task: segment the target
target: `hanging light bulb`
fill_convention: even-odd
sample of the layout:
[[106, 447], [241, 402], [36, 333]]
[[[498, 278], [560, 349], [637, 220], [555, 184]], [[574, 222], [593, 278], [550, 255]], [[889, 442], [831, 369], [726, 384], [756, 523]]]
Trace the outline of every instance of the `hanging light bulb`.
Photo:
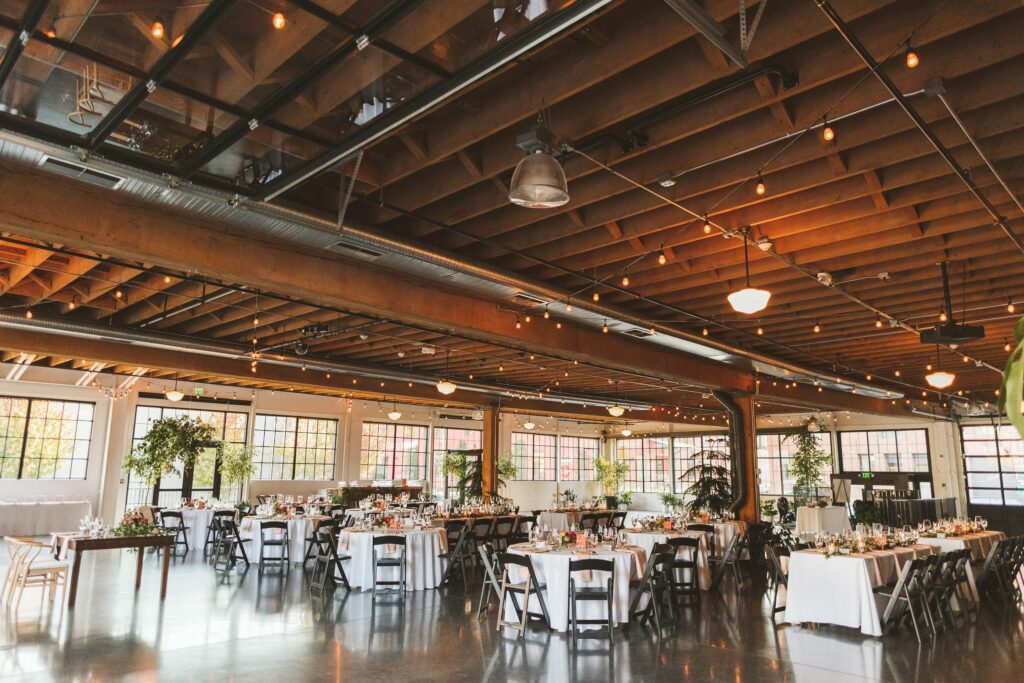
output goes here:
[[33, 317], [33, 313], [31, 309], [26, 309], [25, 314], [25, 318], [28, 319], [32, 319]]
[[512, 178], [508, 198], [514, 204], [528, 208], [553, 208], [565, 205], [570, 200], [564, 171], [556, 159], [542, 148], [538, 148], [519, 161]]
[[729, 294], [727, 298], [732, 308], [738, 312], [749, 315], [763, 310], [767, 305], [771, 296], [769, 291], [750, 287], [749, 275], [749, 259], [746, 236], [750, 229], [743, 229], [743, 246], [746, 281], [746, 287], [741, 290]]
[[758, 326], [756, 330], [757, 335], [763, 335], [764, 331], [762, 327], [760, 326]]
[[455, 392], [457, 388], [456, 384], [446, 378], [448, 374], [450, 354], [450, 350], [446, 350], [445, 375], [436, 382], [436, 387], [439, 392], [444, 395], [449, 395]]
[[761, 174], [758, 172], [757, 181], [755, 187], [755, 191], [757, 195], [761, 196], [766, 194], [766, 185]]
[[702, 222], [702, 227], [704, 234], [710, 234], [712, 230], [711, 224], [706, 215]]
[[524, 318], [524, 320], [526, 323], [530, 323], [532, 320], [532, 318], [530, 314], [526, 314]]
[[709, 335], [709, 331], [707, 327], [703, 327], [702, 330], [702, 336], [706, 336], [705, 337]]
[[165, 34], [165, 29], [164, 25], [159, 18], [153, 22], [150, 30], [152, 37], [159, 40], [163, 38]]
[[825, 142], [832, 142], [835, 138], [835, 132], [829, 124], [826, 116], [824, 119], [824, 126], [822, 130], [822, 137]]
[[628, 274], [628, 269], [624, 274], [622, 278], [621, 283], [623, 287], [628, 287], [630, 283], [630, 280]]
[[894, 376], [896, 377], [900, 377], [901, 375], [901, 371], [898, 369], [897, 368], [894, 372]]
[[274, 29], [278, 30], [282, 30], [286, 26], [287, 22], [285, 15], [281, 12], [275, 12], [272, 17], [272, 25]]
[[548, 309], [546, 305], [544, 311], [543, 315], [544, 319], [550, 319], [550, 314]]
[[947, 314], [944, 310], [940, 312], [939, 317], [939, 321], [942, 322], [947, 322], [948, 320], [948, 316]]
[[520, 320], [519, 320], [518, 316], [516, 316], [515, 327], [517, 330], [522, 328], [522, 325]]
[[658, 257], [658, 264], [660, 265], [664, 265], [667, 263], [667, 259], [664, 253], [660, 253]]
[[1009, 353], [1011, 350], [1011, 345], [1008, 340], [1007, 341], [1005, 337], [1004, 339], [1004, 343], [1005, 341], [1004, 348], [1003, 346], [1005, 352]]
[[1015, 306], [1010, 297], [1008, 297], [1007, 300], [1007, 312], [1012, 314], [1015, 313]]
[[919, 57], [912, 47], [908, 43], [908, 47], [905, 54], [905, 62], [907, 67], [912, 69], [917, 67], [920, 62]]
[[566, 305], [566, 311], [567, 313], [571, 313], [573, 309], [572, 305], [570, 300], [567, 300]]
[[609, 329], [606, 321], [605, 321], [602, 327], [602, 332], [606, 334], [609, 332]]
[[876, 314], [875, 322], [874, 324], [876, 328], [880, 329], [883, 325], [882, 320], [880, 316]]
[[592, 295], [592, 300], [597, 303], [600, 299], [600, 295], [596, 288]]
[[821, 329], [820, 325], [816, 320], [812, 329], [814, 334], [820, 333]]

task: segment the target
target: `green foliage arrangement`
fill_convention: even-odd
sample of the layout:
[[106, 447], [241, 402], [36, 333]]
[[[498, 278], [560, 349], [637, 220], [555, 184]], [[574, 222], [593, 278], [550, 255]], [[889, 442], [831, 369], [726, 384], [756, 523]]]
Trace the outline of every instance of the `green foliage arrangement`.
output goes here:
[[110, 530], [111, 535], [121, 537], [148, 536], [160, 535], [168, 532], [165, 529], [150, 522], [146, 518], [140, 511], [136, 510], [124, 515], [120, 524]]
[[1014, 328], [1014, 341], [1016, 345], [1009, 357], [1004, 370], [998, 402], [1000, 414], [1005, 413], [1020, 435], [1024, 439], [1024, 316], [1016, 324]]
[[694, 453], [691, 457], [694, 463], [687, 471], [680, 476], [680, 481], [694, 480], [684, 493], [691, 498], [687, 504], [690, 512], [697, 513], [706, 510], [713, 516], [721, 516], [730, 506], [732, 502], [731, 479], [730, 471], [725, 465], [730, 461], [727, 453], [715, 450], [707, 450]]
[[[476, 450], [447, 451], [442, 462], [442, 469], [445, 475], [450, 475], [457, 478], [456, 486], [459, 491], [458, 501], [462, 503], [469, 498], [483, 499], [482, 466], [482, 450]], [[506, 485], [507, 481], [518, 476], [518, 470], [509, 455], [499, 457], [497, 465], [497, 480], [495, 484], [495, 493], [491, 495], [492, 499], [500, 502], [506, 499], [497, 493]]]
[[[594, 466], [598, 481], [602, 484], [606, 496], [613, 497], [619, 493], [619, 488], [629, 472], [629, 467], [626, 462], [598, 456], [594, 460]], [[622, 495], [619, 495], [619, 499], [624, 502]]]
[[220, 471], [222, 483], [242, 483], [254, 473], [255, 467], [253, 463], [254, 455], [254, 449], [238, 444], [232, 444], [224, 447], [220, 455]]
[[631, 504], [633, 495], [633, 492], [629, 490], [625, 490], [618, 494], [618, 501], [622, 504], [627, 506]]
[[127, 472], [134, 474], [153, 486], [161, 476], [173, 473], [179, 473], [178, 462], [186, 470], [194, 468], [199, 457], [205, 449], [216, 449], [218, 457], [224, 453], [224, 444], [217, 437], [213, 426], [182, 416], [165, 418], [155, 421], [146, 435], [129, 453], [125, 459], [124, 468]]
[[822, 477], [825, 465], [831, 461], [831, 456], [822, 449], [816, 433], [808, 430], [809, 419], [798, 431], [786, 437], [787, 440], [793, 439], [797, 447], [790, 463], [789, 471], [794, 480], [794, 501], [797, 506], [805, 504], [812, 498], [815, 487], [822, 483]]
[[659, 498], [668, 513], [674, 513], [677, 509], [682, 509], [685, 505], [684, 501], [671, 493], [665, 492], [659, 494]]

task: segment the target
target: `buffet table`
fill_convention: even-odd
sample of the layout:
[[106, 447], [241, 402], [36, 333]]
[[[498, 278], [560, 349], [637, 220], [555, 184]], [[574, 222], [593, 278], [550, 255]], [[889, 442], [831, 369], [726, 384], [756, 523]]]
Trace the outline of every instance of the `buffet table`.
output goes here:
[[326, 494], [341, 493], [341, 504], [348, 508], [357, 508], [360, 501], [371, 496], [384, 496], [391, 495], [396, 502], [401, 495], [406, 493], [411, 501], [415, 501], [423, 491], [423, 485], [411, 486], [348, 486], [337, 488], [326, 489]]
[[[529, 543], [510, 546], [509, 552], [530, 557], [538, 582], [548, 584], [544, 596], [551, 621], [550, 628], [562, 632], [569, 630], [569, 563], [571, 559], [611, 559], [614, 563], [613, 608], [613, 622], [623, 624], [629, 622], [630, 590], [630, 581], [641, 576], [645, 568], [646, 554], [643, 549], [635, 546], [621, 546], [613, 551], [607, 546], [600, 546], [581, 554], [574, 548], [551, 550], [535, 550]], [[606, 604], [602, 601], [585, 601], [578, 603], [577, 612], [580, 619], [604, 619], [606, 615]], [[582, 571], [575, 576], [578, 587], [605, 587], [608, 575], [596, 571], [590, 573], [589, 580]], [[510, 580], [520, 583], [528, 578], [518, 566], [510, 566]], [[517, 621], [510, 598], [506, 603], [505, 620]], [[529, 600], [529, 611], [540, 615], [540, 608], [534, 597]]]
[[954, 537], [935, 538], [921, 537], [918, 543], [936, 547], [940, 553], [967, 548], [971, 550], [972, 561], [980, 566], [987, 556], [992, 546], [996, 541], [1005, 539], [1005, 533], [998, 531], [990, 531], [986, 530]]
[[553, 531], [568, 531], [573, 525], [578, 524], [580, 513], [576, 511], [558, 511], [547, 510], [540, 512], [537, 518], [537, 526], [542, 529], [546, 528]]
[[17, 501], [0, 503], [0, 536], [39, 536], [48, 534], [54, 531], [63, 531], [79, 528], [81, 519], [92, 514], [91, 502], [83, 500], [68, 501]]
[[[406, 572], [407, 590], [416, 591], [436, 588], [440, 584], [444, 569], [439, 555], [447, 551], [447, 538], [444, 528], [431, 527], [423, 529], [377, 529], [368, 531], [346, 530], [339, 535], [339, 555], [348, 555], [351, 559], [342, 561], [351, 587], [356, 589], [371, 590], [373, 586], [373, 547], [372, 540], [375, 536], [398, 535], [406, 537]], [[398, 580], [398, 570], [394, 567], [383, 567], [378, 569], [378, 578], [386, 580]]]
[[851, 528], [848, 512], [845, 506], [811, 507], [802, 505], [797, 508], [796, 515], [796, 532], [798, 536], [805, 534], [815, 534], [821, 532], [838, 534]]
[[930, 545], [915, 545], [908, 547], [827, 557], [822, 550], [804, 550], [793, 552], [789, 558], [788, 583], [786, 601], [785, 622], [793, 624], [807, 622], [832, 624], [860, 629], [865, 635], [882, 636], [878, 605], [873, 589], [895, 581], [903, 564], [918, 557], [925, 557], [937, 551]]

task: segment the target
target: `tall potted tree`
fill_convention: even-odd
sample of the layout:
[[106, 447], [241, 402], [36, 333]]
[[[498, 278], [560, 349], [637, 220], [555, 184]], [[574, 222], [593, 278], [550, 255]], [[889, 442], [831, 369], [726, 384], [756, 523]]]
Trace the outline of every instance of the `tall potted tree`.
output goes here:
[[1024, 439], [1024, 316], [1016, 324], [1014, 328], [1014, 340], [1016, 345], [1010, 354], [1005, 367], [998, 402], [1000, 414], [1005, 413], [1020, 435]]
[[[124, 462], [124, 469], [153, 485], [164, 475], [192, 470], [203, 451], [210, 448], [216, 449], [218, 458], [223, 455], [224, 445], [211, 425], [184, 416], [159, 419], [154, 422], [146, 435], [131, 449]], [[179, 463], [182, 469], [178, 470]]]
[[732, 502], [731, 474], [726, 466], [729, 462], [729, 455], [721, 451], [713, 450], [705, 450], [693, 454], [690, 458], [693, 462], [690, 468], [679, 477], [680, 481], [692, 481], [684, 493], [689, 499], [687, 506], [691, 513], [698, 514], [704, 511], [718, 518], [728, 509]]
[[[464, 503], [468, 497], [480, 499], [484, 498], [482, 470], [482, 450], [476, 450], [454, 450], [446, 452], [442, 465], [443, 474], [456, 477], [457, 481], [456, 486], [459, 492], [459, 502]], [[499, 457], [497, 469], [497, 480], [495, 484], [495, 491], [490, 497], [500, 502], [506, 499], [497, 492], [506, 486], [508, 480], [513, 479], [518, 475], [518, 471], [509, 455]]]
[[794, 501], [797, 506], [808, 503], [814, 496], [815, 487], [821, 484], [825, 465], [831, 461], [831, 456], [822, 448], [816, 432], [812, 432], [808, 427], [811, 422], [810, 418], [797, 432], [786, 437], [793, 440], [796, 445], [796, 450], [793, 455], [790, 464], [789, 471], [794, 480]]
[[594, 460], [594, 467], [597, 478], [603, 486], [607, 508], [611, 510], [616, 508], [618, 504], [618, 495], [620, 487], [629, 472], [629, 465], [624, 461], [598, 456]]

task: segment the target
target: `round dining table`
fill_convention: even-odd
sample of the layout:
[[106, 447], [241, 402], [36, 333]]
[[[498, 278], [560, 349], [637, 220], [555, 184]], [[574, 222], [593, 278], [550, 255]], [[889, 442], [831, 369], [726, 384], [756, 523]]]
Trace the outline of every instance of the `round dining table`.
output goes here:
[[[364, 530], [346, 529], [339, 534], [338, 555], [350, 557], [342, 562], [350, 585], [353, 589], [371, 590], [373, 586], [373, 538], [377, 536], [397, 535], [406, 537], [406, 590], [413, 591], [433, 589], [439, 586], [444, 573], [444, 566], [440, 555], [447, 551], [447, 540], [444, 528], [429, 527], [423, 528], [379, 529]], [[383, 567], [378, 570], [378, 579], [393, 580], [398, 579], [398, 570], [394, 567]], [[386, 553], [395, 550], [385, 547]]]
[[[289, 544], [289, 558], [292, 563], [301, 563], [306, 549], [305, 540], [311, 535], [316, 523], [320, 520], [329, 518], [322, 515], [314, 516], [274, 517], [267, 517], [247, 516], [242, 518], [238, 528], [240, 537], [251, 540], [246, 552], [251, 561], [258, 562], [262, 546], [261, 523], [265, 521], [287, 521]], [[267, 553], [275, 553], [274, 557], [280, 551], [275, 547]]]
[[[611, 559], [614, 564], [614, 572], [612, 618], [614, 623], [623, 624], [629, 622], [630, 592], [630, 581], [642, 576], [646, 563], [647, 554], [640, 546], [622, 545], [613, 550], [605, 544], [584, 551], [575, 547], [541, 550], [528, 543], [511, 545], [508, 552], [527, 556], [530, 560], [538, 581], [547, 586], [544, 596], [550, 619], [550, 628], [565, 633], [569, 628], [569, 562], [574, 559]], [[604, 601], [585, 601], [578, 603], [577, 612], [580, 619], [606, 619], [606, 607]], [[607, 575], [603, 572], [578, 572], [574, 577], [578, 587], [606, 587]], [[509, 565], [510, 580], [514, 582], [526, 581], [523, 568]], [[518, 621], [509, 597], [505, 607], [505, 620]], [[528, 606], [529, 613], [540, 615], [541, 611], [535, 597], [531, 597]], [[587, 628], [598, 628], [590, 624]]]
[[[699, 544], [696, 554], [696, 558], [693, 558], [693, 550], [688, 548], [680, 548], [677, 555], [683, 559], [695, 559], [697, 566], [697, 582], [700, 590], [710, 590], [713, 578], [708, 557], [708, 534], [698, 531], [676, 531], [672, 530], [656, 531], [632, 531], [626, 530], [625, 537], [627, 543], [644, 549], [645, 553], [649, 558], [655, 545], [661, 543], [668, 543], [670, 538], [687, 537], [698, 539]], [[678, 568], [677, 573], [682, 573], [684, 570]], [[679, 579], [685, 578], [679, 575]]]

